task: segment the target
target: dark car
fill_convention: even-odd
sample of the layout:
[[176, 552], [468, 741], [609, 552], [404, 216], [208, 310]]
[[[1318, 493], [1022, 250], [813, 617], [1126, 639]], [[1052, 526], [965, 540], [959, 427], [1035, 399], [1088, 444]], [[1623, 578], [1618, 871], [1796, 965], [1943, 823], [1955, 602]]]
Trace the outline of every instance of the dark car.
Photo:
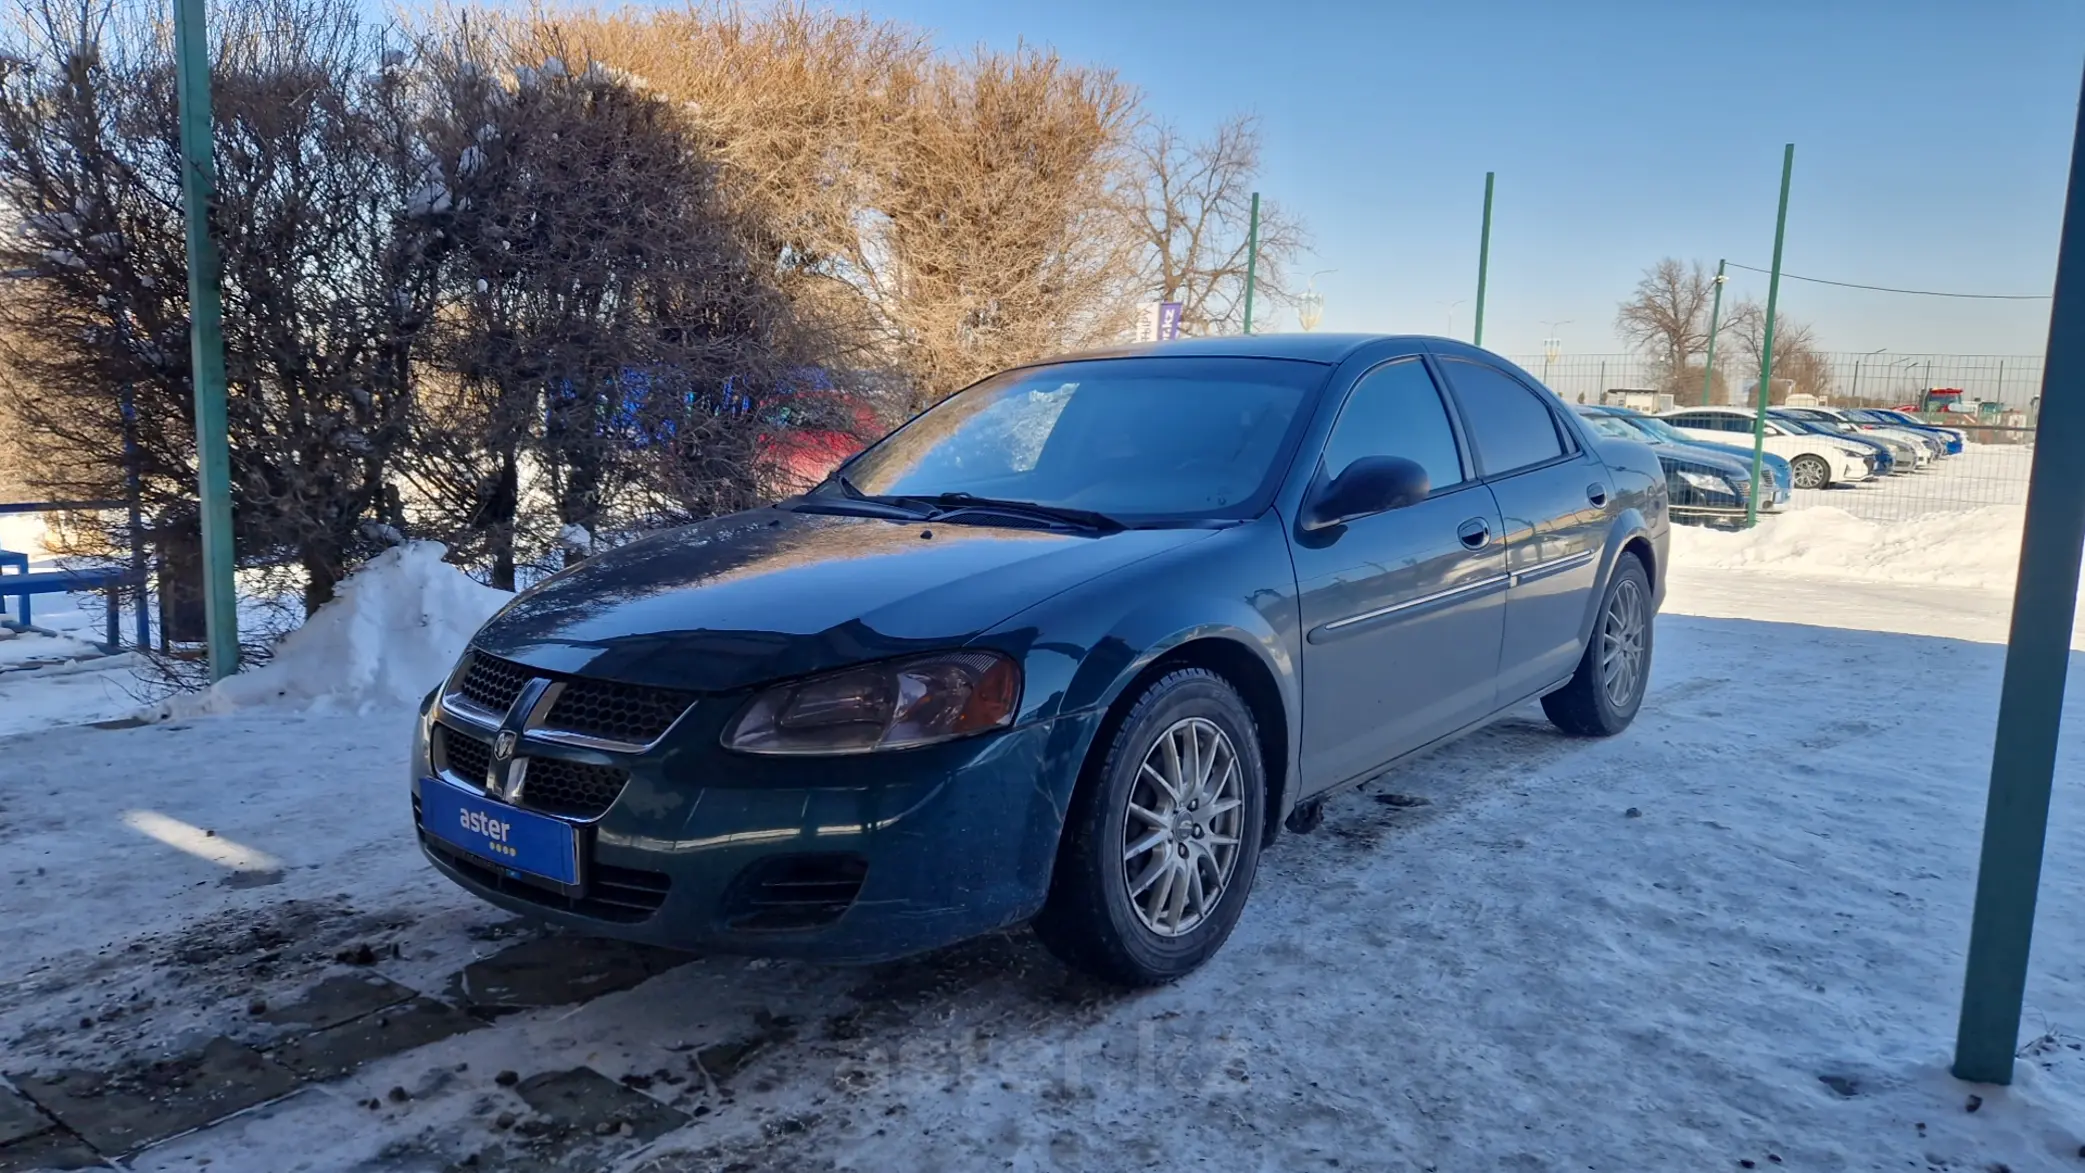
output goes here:
[[[1574, 409], [1598, 435], [1640, 441], [1650, 444], [1666, 476], [1670, 512], [1676, 520], [1713, 524], [1741, 522], [1747, 517], [1747, 504], [1751, 491], [1751, 462], [1697, 443], [1663, 440], [1647, 429], [1663, 422], [1648, 420], [1624, 408], [1582, 405]], [[1772, 469], [1764, 466], [1758, 512], [1777, 511], [1789, 498], [1787, 487], [1779, 483]]]
[[1484, 350], [1426, 337], [1300, 336], [1212, 338], [1086, 355], [1008, 371], [958, 393], [851, 459], [819, 487], [776, 505], [648, 537], [586, 561], [519, 596], [481, 629], [449, 681], [426, 700], [412, 758], [414, 807], [423, 849], [445, 875], [491, 902], [569, 926], [660, 945], [857, 962], [892, 958], [1027, 921], [1070, 964], [1123, 984], [1161, 983], [1195, 968], [1227, 938], [1275, 830], [1313, 827], [1327, 795], [1533, 700], [1566, 732], [1610, 736], [1629, 724], [1643, 699], [1669, 536], [1665, 475], [1646, 446], [1598, 437], [1525, 373]]

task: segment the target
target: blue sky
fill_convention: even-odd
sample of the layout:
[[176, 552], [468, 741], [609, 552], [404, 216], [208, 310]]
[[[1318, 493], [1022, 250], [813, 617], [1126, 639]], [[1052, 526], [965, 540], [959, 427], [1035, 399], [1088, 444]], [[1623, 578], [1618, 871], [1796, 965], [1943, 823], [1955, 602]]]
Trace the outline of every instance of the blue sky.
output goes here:
[[[1046, 43], [1073, 60], [1110, 66], [1144, 92], [1149, 110], [1195, 129], [1241, 109], [1262, 116], [1268, 146], [1262, 191], [1302, 213], [1313, 231], [1327, 304], [1323, 329], [1445, 331], [1452, 300], [1457, 334], [1469, 332], [1484, 171], [1499, 173], [1485, 342], [1506, 353], [1534, 353], [1554, 320], [1568, 353], [1616, 351], [1613, 311], [1643, 268], [1665, 255], [1768, 266], [1782, 143], [1797, 144], [1785, 266], [1791, 273], [1884, 285], [1992, 293], [2045, 293], [2050, 286], [2085, 45], [2085, 4], [2077, 0], [1796, 0], [1371, 3], [1324, 0], [867, 0], [842, 5], [928, 27], [944, 48]], [[1783, 283], [1782, 313], [1814, 323], [1826, 349], [2038, 355], [2046, 344], [2047, 302], [1947, 302]], [[1734, 272], [1731, 293], [1765, 298], [1765, 277]]]

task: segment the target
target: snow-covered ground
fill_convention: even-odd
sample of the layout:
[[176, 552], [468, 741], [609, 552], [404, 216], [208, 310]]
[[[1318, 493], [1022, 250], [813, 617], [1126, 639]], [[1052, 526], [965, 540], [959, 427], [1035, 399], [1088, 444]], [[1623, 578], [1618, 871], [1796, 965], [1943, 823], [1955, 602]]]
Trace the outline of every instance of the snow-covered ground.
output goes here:
[[[2079, 1169], [2085, 1125], [2085, 840], [2077, 802], [2058, 786], [2018, 1081], [2009, 1089], [1966, 1086], [1948, 1075], [2018, 523], [2003, 510], [1909, 530], [1812, 510], [1745, 534], [1681, 533], [1647, 706], [1632, 730], [1610, 741], [1566, 740], [1529, 710], [1334, 801], [1319, 833], [1285, 837], [1267, 859], [1242, 927], [1209, 967], [1167, 990], [1127, 995], [1074, 980], [1020, 933], [870, 970], [694, 958], [600, 996], [506, 1014], [143, 1150], [132, 1169], [239, 1171], [438, 1169], [476, 1155], [476, 1168], [530, 1169], [515, 1133], [544, 1116], [531, 1081], [587, 1066], [665, 1113], [652, 1126], [582, 1135], [566, 1167], [636, 1173], [840, 1169], [1615, 1169]], [[411, 708], [494, 597], [463, 587], [422, 550], [402, 552], [351, 587], [341, 608], [251, 683], [141, 726], [42, 728], [0, 742], [0, 1071], [17, 1084], [191, 1051], [219, 1035], [268, 1051], [284, 1037], [273, 1015], [327, 978], [373, 974], [454, 1005], [474, 996], [468, 968], [538, 947], [532, 932], [441, 881], [414, 849], [403, 774]], [[0, 720], [73, 677], [0, 678]], [[591, 965], [588, 943], [557, 938], [541, 947]], [[2068, 738], [2058, 777], [2077, 778], [2085, 753]], [[416, 649], [412, 657], [366, 657], [372, 647]]]

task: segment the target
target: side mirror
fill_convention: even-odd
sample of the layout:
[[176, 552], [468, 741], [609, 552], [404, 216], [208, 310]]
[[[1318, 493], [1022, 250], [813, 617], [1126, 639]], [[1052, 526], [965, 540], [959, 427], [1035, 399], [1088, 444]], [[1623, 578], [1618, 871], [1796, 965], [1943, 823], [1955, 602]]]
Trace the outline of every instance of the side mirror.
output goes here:
[[1431, 481], [1422, 465], [1401, 457], [1373, 456], [1358, 458], [1332, 480], [1315, 486], [1305, 503], [1301, 523], [1303, 530], [1312, 531], [1339, 525], [1361, 518], [1416, 504], [1428, 496]]

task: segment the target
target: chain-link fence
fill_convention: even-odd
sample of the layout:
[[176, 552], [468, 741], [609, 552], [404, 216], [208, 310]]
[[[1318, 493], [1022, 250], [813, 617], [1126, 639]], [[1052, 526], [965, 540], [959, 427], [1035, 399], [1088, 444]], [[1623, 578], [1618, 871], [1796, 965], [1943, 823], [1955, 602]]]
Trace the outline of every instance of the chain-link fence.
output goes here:
[[[1809, 352], [1796, 367], [1802, 379], [1776, 377], [1770, 398], [1775, 408], [1801, 415], [1817, 407], [1869, 412], [1905, 412], [1904, 419], [1867, 415], [1856, 446], [1872, 452], [1877, 443], [1890, 452], [1893, 471], [1861, 481], [1795, 491], [1789, 507], [1830, 506], [1876, 522], [1911, 522], [1930, 515], [2024, 504], [2039, 405], [2042, 371], [2041, 356], [1899, 355], [1884, 353]], [[1569, 402], [1610, 403], [1652, 414], [1709, 406], [1751, 406], [1757, 374], [1742, 374], [1742, 357], [1720, 364], [1714, 379], [1706, 379], [1701, 365], [1678, 374], [1640, 355], [1541, 355], [1512, 357]], [[1828, 436], [1814, 430], [1806, 435], [1774, 438], [1767, 449], [1793, 451]], [[1941, 440], [1949, 451], [1935, 454], [1918, 436]], [[1729, 442], [1749, 448], [1750, 434], [1732, 436]], [[1813, 418], [1803, 427], [1831, 426]]]

